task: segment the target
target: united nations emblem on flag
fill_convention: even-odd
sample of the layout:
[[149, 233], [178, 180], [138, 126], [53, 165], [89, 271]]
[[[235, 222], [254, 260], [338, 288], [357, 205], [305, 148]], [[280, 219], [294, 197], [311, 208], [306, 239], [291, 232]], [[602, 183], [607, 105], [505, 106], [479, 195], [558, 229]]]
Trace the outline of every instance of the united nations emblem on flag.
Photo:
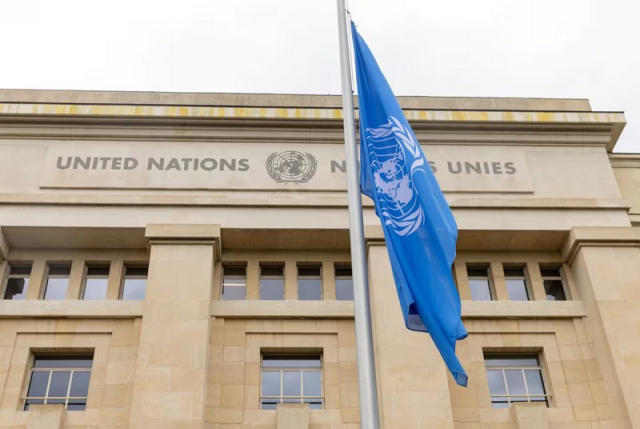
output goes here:
[[317, 162], [315, 158], [312, 154], [295, 151], [285, 151], [281, 152], [274, 152], [268, 157], [265, 163], [267, 171], [271, 178], [278, 183], [306, 183], [316, 174], [317, 168]]
[[426, 161], [417, 143], [414, 139], [411, 132], [407, 129], [394, 117], [389, 117], [387, 123], [375, 128], [366, 128], [367, 138], [367, 143], [371, 156], [374, 182], [381, 207], [380, 216], [385, 224], [391, 226], [398, 235], [403, 236], [413, 233], [424, 223], [424, 213], [422, 207], [419, 203], [417, 191], [414, 186], [412, 177], [415, 172], [420, 171], [424, 172]]

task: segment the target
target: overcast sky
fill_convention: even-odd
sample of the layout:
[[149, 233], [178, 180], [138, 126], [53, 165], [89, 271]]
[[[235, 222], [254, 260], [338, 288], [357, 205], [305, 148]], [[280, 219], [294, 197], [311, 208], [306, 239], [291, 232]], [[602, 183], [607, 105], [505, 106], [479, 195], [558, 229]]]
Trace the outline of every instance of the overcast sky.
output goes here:
[[[0, 88], [292, 93], [340, 94], [339, 62], [335, 0], [112, 0], [101, 2], [83, 0], [0, 0]], [[594, 110], [626, 111], [628, 123], [615, 152], [640, 152], [640, 7], [633, 0], [462, 0], [452, 1], [350, 0], [349, 5], [355, 23], [379, 62], [396, 95], [548, 97], [590, 98]]]

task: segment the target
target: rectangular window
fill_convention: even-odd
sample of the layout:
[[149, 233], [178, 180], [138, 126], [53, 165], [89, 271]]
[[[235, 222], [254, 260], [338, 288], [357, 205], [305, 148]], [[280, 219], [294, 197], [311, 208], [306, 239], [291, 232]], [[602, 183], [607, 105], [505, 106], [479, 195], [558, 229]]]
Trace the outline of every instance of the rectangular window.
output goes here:
[[283, 266], [261, 266], [260, 287], [260, 300], [284, 300], [284, 287]]
[[298, 300], [322, 300], [322, 288], [321, 267], [298, 267]]
[[492, 404], [494, 408], [508, 408], [513, 402], [542, 402], [548, 406], [549, 395], [546, 394], [542, 368], [536, 355], [485, 355], [485, 363]]
[[67, 410], [84, 410], [86, 406], [93, 357], [89, 355], [35, 355], [25, 399], [24, 411], [28, 410], [31, 404], [64, 404]]
[[493, 299], [490, 280], [487, 267], [467, 267], [467, 271], [471, 296], [473, 301], [490, 301]]
[[9, 274], [7, 277], [4, 287], [4, 292], [3, 299], [8, 300], [22, 300], [26, 298], [32, 266], [30, 265], [11, 265], [9, 268]]
[[509, 299], [513, 301], [529, 301], [529, 296], [526, 278], [523, 268], [505, 268], [504, 270], [505, 278]]
[[125, 271], [122, 288], [121, 299], [124, 300], [144, 300], [146, 295], [148, 268], [147, 266], [134, 266], [126, 266]]
[[336, 289], [336, 300], [353, 301], [354, 297], [352, 271], [351, 267], [335, 267]]
[[70, 269], [71, 269], [70, 265], [49, 265], [48, 270], [43, 297], [46, 300], [60, 300], [65, 299], [69, 281]]
[[85, 273], [84, 288], [82, 299], [87, 300], [101, 300], [106, 299], [107, 290], [110, 267], [108, 266], [87, 266]]
[[563, 279], [561, 275], [560, 268], [541, 268], [541, 272], [547, 300], [556, 301], [563, 301], [567, 300]]
[[263, 355], [262, 360], [261, 393], [261, 410], [275, 410], [278, 403], [308, 403], [312, 410], [323, 409], [322, 367], [320, 355]]
[[228, 266], [223, 266], [223, 273], [221, 299], [224, 300], [246, 300], [246, 267]]

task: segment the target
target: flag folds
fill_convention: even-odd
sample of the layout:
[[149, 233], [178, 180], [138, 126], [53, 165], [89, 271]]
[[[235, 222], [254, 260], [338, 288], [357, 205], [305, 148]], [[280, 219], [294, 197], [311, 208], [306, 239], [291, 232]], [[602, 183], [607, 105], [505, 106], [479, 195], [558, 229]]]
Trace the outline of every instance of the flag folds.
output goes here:
[[429, 333], [456, 382], [466, 387], [467, 376], [455, 354], [456, 341], [468, 336], [461, 320], [461, 302], [452, 277], [451, 268], [456, 255], [457, 224], [424, 154], [389, 85], [365, 42], [351, 23], [355, 57], [359, 107], [360, 141], [361, 191], [374, 200], [377, 215], [381, 219], [398, 295], [407, 328]]

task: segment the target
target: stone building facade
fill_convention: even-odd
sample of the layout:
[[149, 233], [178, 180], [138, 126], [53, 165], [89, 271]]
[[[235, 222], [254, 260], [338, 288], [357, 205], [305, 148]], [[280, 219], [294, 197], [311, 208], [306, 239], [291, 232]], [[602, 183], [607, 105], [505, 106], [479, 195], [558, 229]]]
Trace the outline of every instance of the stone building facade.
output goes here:
[[[359, 429], [356, 347], [351, 296], [346, 186], [340, 101], [338, 97], [241, 94], [138, 93], [0, 90], [0, 318], [0, 428], [58, 428]], [[459, 343], [457, 353], [469, 375], [469, 387], [456, 387], [428, 336], [404, 329], [383, 237], [370, 201], [364, 198], [376, 365], [382, 426], [386, 429], [541, 429], [640, 429], [640, 161], [640, 156], [611, 153], [626, 123], [622, 112], [593, 112], [587, 100], [406, 97], [400, 100], [460, 226], [458, 253], [453, 269], [469, 337]]]

